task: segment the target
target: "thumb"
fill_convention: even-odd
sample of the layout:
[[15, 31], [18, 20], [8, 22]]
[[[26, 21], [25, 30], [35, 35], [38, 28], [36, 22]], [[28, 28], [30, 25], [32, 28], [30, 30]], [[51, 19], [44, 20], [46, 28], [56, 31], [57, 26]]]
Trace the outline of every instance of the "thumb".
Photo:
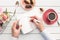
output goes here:
[[17, 30], [21, 30], [22, 26], [23, 25], [19, 25], [19, 29]]

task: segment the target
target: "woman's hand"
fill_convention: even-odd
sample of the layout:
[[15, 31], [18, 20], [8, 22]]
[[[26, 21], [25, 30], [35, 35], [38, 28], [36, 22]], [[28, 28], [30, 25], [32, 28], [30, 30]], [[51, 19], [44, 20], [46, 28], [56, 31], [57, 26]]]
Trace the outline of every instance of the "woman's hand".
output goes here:
[[[41, 32], [45, 29], [44, 28], [41, 18], [40, 20], [39, 19], [39, 18], [35, 16], [32, 16], [31, 18], [31, 22], [33, 22]], [[39, 21], [35, 21], [38, 20], [40, 21], [38, 22]]]
[[21, 27], [23, 26], [20, 25], [19, 27], [18, 24], [19, 21], [15, 21], [13, 24], [12, 29], [12, 36], [14, 37], [18, 37], [20, 33]]

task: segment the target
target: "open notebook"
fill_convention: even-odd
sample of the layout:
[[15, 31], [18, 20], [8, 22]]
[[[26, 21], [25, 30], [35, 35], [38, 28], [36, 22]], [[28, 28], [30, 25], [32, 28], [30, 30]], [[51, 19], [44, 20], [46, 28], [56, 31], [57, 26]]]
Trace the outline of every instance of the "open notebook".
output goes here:
[[24, 15], [23, 15], [20, 20], [19, 23], [20, 24], [22, 24], [22, 30], [21, 30], [23, 33], [24, 34], [31, 32], [33, 29], [31, 26], [30, 22], [30, 18], [28, 16]]

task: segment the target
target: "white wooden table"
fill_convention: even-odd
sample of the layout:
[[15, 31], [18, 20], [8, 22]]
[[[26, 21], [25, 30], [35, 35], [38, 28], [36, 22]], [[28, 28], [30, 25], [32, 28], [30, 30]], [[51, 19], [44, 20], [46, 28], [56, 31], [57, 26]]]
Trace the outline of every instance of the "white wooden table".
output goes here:
[[[57, 20], [60, 20], [60, 0], [36, 0], [36, 4], [35, 7], [39, 7], [40, 9], [40, 7], [44, 8], [44, 10], [48, 9], [49, 8], [55, 9], [55, 10], [58, 14], [59, 15], [59, 19]], [[39, 31], [37, 30], [39, 29], [35, 29], [34, 31], [30, 33], [25, 35], [21, 34], [19, 37], [19, 40], [43, 40], [43, 37], [41, 36]], [[15, 3], [17, 0], [0, 0], [0, 7], [2, 7], [4, 11], [7, 7], [8, 11], [13, 12], [14, 12], [15, 8]], [[11, 37], [11, 32], [12, 22], [15, 20], [13, 16], [12, 20], [7, 26], [3, 33], [4, 34], [0, 34], [0, 40], [13, 40], [9, 37]], [[50, 35], [51, 34], [53, 38], [54, 36], [56, 40], [60, 40], [60, 27], [56, 27], [56, 25], [55, 25], [51, 27], [47, 27], [46, 25], [45, 29], [46, 27], [46, 31], [47, 29], [49, 33], [50, 31]], [[21, 4], [20, 6], [17, 10], [17, 14], [18, 14], [22, 15], [20, 14], [25, 13], [28, 12], [23, 10], [25, 9], [22, 9]], [[18, 0], [20, 2], [22, 0]]]

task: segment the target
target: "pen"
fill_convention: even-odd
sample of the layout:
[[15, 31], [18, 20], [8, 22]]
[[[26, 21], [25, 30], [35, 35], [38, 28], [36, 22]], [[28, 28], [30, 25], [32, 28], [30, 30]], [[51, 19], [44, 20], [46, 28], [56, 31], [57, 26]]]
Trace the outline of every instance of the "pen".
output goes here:
[[36, 19], [34, 19], [35, 22], [40, 23], [40, 21]]

